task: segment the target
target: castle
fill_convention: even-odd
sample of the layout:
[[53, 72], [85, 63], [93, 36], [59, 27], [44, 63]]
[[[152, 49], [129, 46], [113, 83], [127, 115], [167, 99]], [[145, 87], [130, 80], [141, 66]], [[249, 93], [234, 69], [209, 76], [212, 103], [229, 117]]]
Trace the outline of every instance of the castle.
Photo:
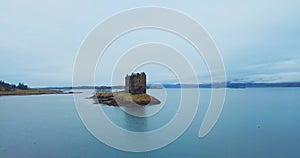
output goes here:
[[133, 73], [130, 75], [126, 75], [125, 80], [125, 91], [132, 94], [139, 94], [146, 93], [146, 75], [143, 71], [142, 73]]

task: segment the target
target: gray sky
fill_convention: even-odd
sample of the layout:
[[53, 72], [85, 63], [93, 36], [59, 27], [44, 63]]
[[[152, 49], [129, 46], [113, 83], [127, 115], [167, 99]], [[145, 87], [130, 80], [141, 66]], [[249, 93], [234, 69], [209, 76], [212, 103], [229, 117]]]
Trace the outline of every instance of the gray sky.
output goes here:
[[[294, 0], [280, 0], [274, 1], [268, 0], [247, 2], [234, 0], [226, 1], [201, 1], [195, 0], [191, 1], [169, 0], [162, 1], [154, 0], [131, 0], [125, 1], [113, 0], [109, 1], [89, 0], [84, 1], [70, 0], [61, 1], [57, 0], [41, 1], [29, 0], [25, 1], [9, 0], [1, 0], [0, 5], [0, 79], [13, 83], [24, 82], [32, 86], [69, 86], [72, 82], [73, 63], [81, 43], [89, 32], [99, 23], [110, 16], [125, 9], [147, 6], [160, 6], [178, 10], [188, 15], [205, 27], [215, 41], [224, 60], [227, 76], [229, 80], [243, 81], [272, 82], [300, 81], [300, 1]], [[107, 51], [97, 68], [96, 81], [100, 84], [109, 84], [110, 79], [108, 67], [112, 60], [116, 60], [120, 57], [120, 53], [110, 53], [113, 52], [123, 52], [127, 49], [142, 42], [161, 42], [173, 45], [184, 54], [197, 69], [199, 79], [205, 83], [208, 77], [202, 60], [186, 42], [175, 35], [157, 30], [142, 30], [130, 33], [116, 41]], [[148, 65], [139, 70], [144, 70], [153, 75], [149, 82], [176, 82], [169, 70], [155, 65]]]

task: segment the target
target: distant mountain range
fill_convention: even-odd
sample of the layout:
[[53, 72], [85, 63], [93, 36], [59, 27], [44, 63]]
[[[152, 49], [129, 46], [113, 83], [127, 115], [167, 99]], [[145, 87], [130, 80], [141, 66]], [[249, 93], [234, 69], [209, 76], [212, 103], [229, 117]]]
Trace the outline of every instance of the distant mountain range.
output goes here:
[[[154, 89], [159, 88], [259, 88], [278, 87], [300, 87], [300, 82], [295, 82], [275, 83], [258, 83], [250, 82], [242, 83], [230, 82], [227, 82], [223, 83], [203, 84], [148, 84], [147, 86], [148, 90], [150, 88]], [[107, 86], [80, 86], [76, 87], [51, 87], [39, 88], [42, 89], [51, 89], [62, 90], [81, 89], [107, 89], [123, 89], [126, 87], [122, 86], [111, 86], [113, 87]]]
[[280, 83], [255, 83], [249, 82], [245, 83], [241, 83], [227, 82], [228, 83], [223, 83], [205, 84], [164, 84], [162, 85], [166, 88], [260, 88], [265, 87], [263, 88], [270, 87], [300, 87], [300, 82], [296, 82]]

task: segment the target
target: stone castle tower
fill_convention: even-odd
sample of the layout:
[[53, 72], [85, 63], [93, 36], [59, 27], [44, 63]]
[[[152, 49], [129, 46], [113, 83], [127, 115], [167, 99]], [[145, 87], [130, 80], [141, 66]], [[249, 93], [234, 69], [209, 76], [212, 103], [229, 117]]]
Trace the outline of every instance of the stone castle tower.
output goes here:
[[125, 91], [132, 94], [139, 94], [146, 93], [146, 75], [143, 71], [142, 73], [133, 73], [130, 75], [126, 75], [125, 80]]

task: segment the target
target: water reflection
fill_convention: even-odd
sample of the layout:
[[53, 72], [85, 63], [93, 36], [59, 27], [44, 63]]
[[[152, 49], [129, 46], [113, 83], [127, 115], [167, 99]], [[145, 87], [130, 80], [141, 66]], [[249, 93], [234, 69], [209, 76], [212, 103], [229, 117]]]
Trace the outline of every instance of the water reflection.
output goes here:
[[[148, 117], [137, 117], [140, 116], [144, 116], [146, 112], [146, 108], [142, 107], [143, 108], [125, 107], [122, 111], [124, 115], [124, 119], [125, 123], [124, 122], [125, 129], [136, 132], [145, 132], [149, 131], [148, 124]], [[131, 137], [133, 136], [126, 132], [124, 132], [123, 142], [127, 144], [136, 144], [140, 146], [138, 147], [145, 146], [145, 147], [148, 145], [149, 141], [147, 135], [146, 135], [143, 137]], [[130, 111], [136, 113], [134, 114], [138, 114], [138, 116], [135, 116], [128, 113], [125, 111]], [[144, 142], [142, 144], [137, 142], [142, 142], [140, 141]], [[143, 140], [140, 140], [141, 138]], [[138, 138], [139, 140], [137, 140]], [[127, 135], [128, 134], [130, 135]]]
[[[140, 108], [132, 107], [124, 107], [124, 109], [123, 113], [125, 120], [124, 118], [125, 123], [124, 124], [126, 129], [132, 131], [141, 132], [148, 131], [148, 123], [147, 125], [148, 118], [146, 117], [137, 117], [140, 116], [145, 116], [146, 112], [146, 108], [144, 107], [138, 107]], [[138, 114], [134, 116], [128, 113], [125, 111], [130, 111], [130, 113]]]

